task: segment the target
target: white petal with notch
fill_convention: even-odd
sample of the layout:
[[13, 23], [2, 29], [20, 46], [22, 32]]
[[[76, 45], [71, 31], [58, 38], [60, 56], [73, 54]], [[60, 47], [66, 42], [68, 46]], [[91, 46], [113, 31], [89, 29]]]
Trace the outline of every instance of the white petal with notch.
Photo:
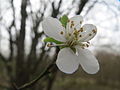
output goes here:
[[[59, 20], [56, 19], [51, 17], [49, 17], [47, 18], [44, 20], [43, 19], [42, 26], [42, 27], [44, 31], [44, 33], [50, 37], [51, 37], [59, 41], [64, 42], [66, 41], [64, 34], [65, 36], [65, 29], [59, 21]], [[62, 33], [62, 34], [61, 35], [61, 33]]]
[[85, 49], [83, 49], [79, 48], [78, 50], [79, 56], [78, 54], [79, 62], [80, 64], [85, 71], [90, 74], [94, 74], [98, 72], [99, 70], [99, 65], [98, 61], [95, 57], [89, 50]]
[[62, 48], [58, 54], [58, 57], [56, 63], [57, 67], [63, 72], [66, 73], [71, 74], [77, 70], [79, 65], [79, 62], [77, 61], [77, 57], [74, 53], [70, 48], [63, 48], [63, 50]]
[[82, 26], [83, 32], [80, 32], [80, 35], [82, 35], [82, 38], [81, 36], [79, 40], [83, 42], [89, 41], [90, 40], [96, 35], [97, 31], [96, 25], [95, 27], [93, 24], [86, 24]]
[[[75, 27], [78, 31], [79, 30], [83, 21], [83, 17], [81, 15], [77, 15], [69, 19], [69, 22], [67, 24], [66, 29], [69, 30], [70, 34], [74, 29]], [[73, 24], [72, 29], [71, 26], [72, 22]]]

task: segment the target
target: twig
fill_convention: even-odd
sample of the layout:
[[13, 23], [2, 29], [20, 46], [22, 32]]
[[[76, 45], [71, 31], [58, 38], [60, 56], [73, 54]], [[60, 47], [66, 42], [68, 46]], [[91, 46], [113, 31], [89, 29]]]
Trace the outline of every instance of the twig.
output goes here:
[[55, 65], [54, 64], [50, 64], [38, 77], [31, 81], [19, 87], [14, 83], [13, 85], [16, 90], [21, 90], [31, 87], [33, 85], [43, 77], [48, 74], [50, 73], [49, 70], [51, 68]]

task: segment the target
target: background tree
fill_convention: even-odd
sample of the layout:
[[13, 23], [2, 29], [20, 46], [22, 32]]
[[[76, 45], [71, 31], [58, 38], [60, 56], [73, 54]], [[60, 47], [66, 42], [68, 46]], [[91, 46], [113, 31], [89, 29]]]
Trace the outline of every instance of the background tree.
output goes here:
[[[9, 86], [8, 88], [9, 90], [13, 90], [13, 82], [17, 84], [16, 85], [20, 86], [30, 81], [40, 74], [48, 64], [52, 61], [56, 60], [56, 57], [59, 50], [58, 48], [46, 48], [44, 43], [42, 41], [45, 36], [43, 33], [44, 32], [40, 30], [41, 26], [40, 25], [42, 20], [46, 17], [45, 13], [48, 13], [50, 17], [51, 16], [55, 18], [60, 17], [65, 10], [64, 11], [60, 11], [60, 10], [62, 6], [62, 0], [56, 1], [50, 1], [40, 0], [40, 6], [38, 11], [36, 12], [35, 13], [32, 9], [32, 4], [30, 0], [21, 0], [20, 13], [19, 17], [21, 17], [19, 21], [20, 23], [20, 25], [19, 30], [16, 24], [17, 23], [16, 16], [16, 9], [17, 9], [14, 4], [14, 0], [9, 0], [9, 5], [10, 5], [9, 9], [11, 9], [12, 15], [13, 16], [9, 18], [13, 18], [8, 26], [4, 23], [1, 23], [3, 26], [7, 31], [9, 35], [8, 41], [9, 43], [9, 55], [7, 59], [0, 51], [0, 58], [4, 63], [5, 66], [8, 79], [8, 82], [7, 82]], [[52, 84], [55, 78], [57, 71], [57, 67], [51, 74], [46, 76], [41, 82], [40, 84], [36, 86], [32, 86], [31, 90], [45, 89], [46, 86], [46, 90], [51, 90]], [[89, 0], [79, 0], [78, 9], [76, 12], [76, 14], [80, 14], [83, 8], [88, 1]], [[26, 28], [29, 27], [30, 31], [29, 30], [30, 36], [31, 46], [27, 49], [30, 51], [26, 51], [27, 46], [26, 42], [29, 42], [25, 39], [28, 37]], [[55, 54], [51, 57], [49, 55], [51, 51]], [[46, 10], [50, 8], [47, 6], [51, 6], [51, 8], [50, 12], [49, 12]], [[72, 4], [77, 3], [74, 1], [72, 1]], [[28, 13], [27, 8], [31, 10]], [[27, 26], [28, 24], [29, 22], [31, 26]], [[13, 32], [14, 30], [15, 34], [13, 36]], [[1, 16], [1, 22], [2, 20], [2, 14]], [[46, 83], [45, 85], [43, 84]]]
[[[0, 62], [1, 76], [3, 73], [4, 79], [4, 83], [0, 84], [1, 90], [14, 90], [13, 85], [14, 83], [19, 86], [20, 86], [34, 79], [40, 74], [43, 72], [46, 67], [54, 61], [56, 60], [57, 54], [59, 50], [59, 48], [48, 48], [46, 47], [46, 43], [43, 42], [43, 39], [46, 37], [43, 32], [41, 27], [41, 23], [43, 19], [49, 16], [55, 17], [56, 18], [60, 18], [63, 14], [70, 15], [79, 15], [84, 9], [84, 16], [86, 16], [93, 8], [96, 4], [101, 3], [107, 6], [114, 13], [116, 18], [118, 14], [113, 10], [111, 9], [110, 8], [104, 0], [101, 1], [97, 0], [70, 0], [69, 2], [64, 0], [38, 0], [39, 5], [35, 7], [37, 7], [37, 9], [35, 9], [33, 0], [1, 0], [0, 3], [0, 46]], [[53, 68], [49, 70], [52, 72], [48, 74], [43, 78], [36, 83], [38, 84], [33, 85], [25, 90], [51, 90], [55, 79], [57, 74], [57, 69], [54, 65]], [[8, 53], [4, 53], [2, 46], [3, 47], [7, 49]], [[2, 4], [6, 5], [6, 7], [2, 7]], [[4, 13], [8, 13], [6, 17]], [[2, 42], [7, 43], [6, 46]], [[5, 35], [6, 36], [8, 37], [6, 39]], [[4, 1], [5, 3], [2, 2]]]

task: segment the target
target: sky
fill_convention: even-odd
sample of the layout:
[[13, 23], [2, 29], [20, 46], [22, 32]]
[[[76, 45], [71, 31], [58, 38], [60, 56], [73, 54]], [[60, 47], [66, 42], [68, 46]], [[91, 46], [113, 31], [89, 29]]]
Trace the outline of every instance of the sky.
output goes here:
[[[97, 30], [98, 30], [97, 34], [93, 40], [91, 40], [91, 48], [89, 49], [105, 49], [111, 51], [120, 52], [120, 49], [118, 49], [120, 46], [120, 1], [118, 0], [97, 0], [97, 3], [92, 7], [90, 11], [86, 14], [86, 12], [90, 7], [92, 3], [94, 3], [95, 0], [90, 0], [90, 3], [86, 4], [86, 6], [83, 10], [81, 14], [84, 18], [84, 23], [82, 24], [89, 23], [93, 24], [97, 26]], [[0, 10], [2, 10], [2, 12], [0, 14], [4, 16], [2, 21], [0, 23], [0, 34], [2, 34], [2, 41], [0, 45], [2, 49], [3, 53], [8, 52], [9, 52], [8, 47], [8, 42], [5, 40], [9, 39], [8, 33], [7, 32], [4, 27], [3, 23], [7, 26], [9, 26], [11, 21], [12, 21], [13, 17], [11, 13], [11, 9], [9, 9], [10, 5], [9, 6], [8, 0], [0, 0]], [[71, 9], [69, 15], [69, 17], [71, 17], [75, 15], [76, 14], [74, 14], [77, 9], [77, 3], [79, 3], [79, 0], [75, 0], [76, 3], [71, 5], [72, 1], [73, 0], [69, 0], [69, 3], [68, 0], [63, 0], [62, 7], [60, 10], [65, 12], [61, 13], [63, 14], [61, 15], [69, 13], [68, 12], [67, 8]], [[19, 17], [20, 11], [20, 0], [14, 0], [14, 4], [16, 8], [16, 15], [15, 15], [17, 19], [16, 18], [16, 23], [18, 30], [20, 27], [20, 23], [19, 21], [21, 17]], [[39, 0], [30, 0], [32, 4], [32, 10], [35, 12], [39, 10], [40, 9]], [[28, 34], [27, 39], [29, 42], [27, 46], [28, 48], [30, 45], [30, 40], [29, 36], [30, 32], [30, 27], [28, 26], [32, 26], [29, 22], [28, 20], [27, 23], [28, 21], [27, 34]], [[46, 12], [50, 11], [51, 6], [50, 6], [48, 2], [47, 8], [48, 6], [48, 8]], [[45, 13], [46, 17], [50, 15], [50, 13]], [[14, 35], [15, 33], [14, 28], [13, 27], [12, 32]], [[28, 12], [30, 12], [30, 8], [28, 6], [27, 11]], [[57, 2], [60, 0], [56, 0], [56, 5], [57, 7]], [[44, 8], [43, 6], [41, 9], [41, 11], [43, 7]], [[48, 1], [53, 1], [51, 0], [50, 0]], [[46, 1], [48, 0], [45, 0]], [[67, 10], [65, 11], [64, 10]]]
[[110, 50], [111, 49], [114, 53], [114, 51], [119, 52], [120, 50], [120, 49], [118, 49], [120, 46], [120, 4], [119, 0], [103, 0], [105, 2], [101, 2], [103, 1], [101, 0], [99, 0], [91, 10], [85, 18], [86, 22], [95, 24], [97, 26], [98, 30], [98, 32], [96, 38], [95, 37], [93, 41], [92, 41], [94, 45], [95, 46], [99, 48], [100, 46], [101, 48], [99, 49], [106, 48], [108, 51], [108, 49]]

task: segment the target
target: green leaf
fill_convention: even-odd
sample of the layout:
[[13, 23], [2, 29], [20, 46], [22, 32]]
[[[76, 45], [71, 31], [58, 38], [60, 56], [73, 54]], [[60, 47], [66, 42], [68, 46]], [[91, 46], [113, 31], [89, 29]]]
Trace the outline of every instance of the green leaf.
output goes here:
[[58, 41], [50, 37], [46, 37], [44, 40], [44, 42], [53, 42], [57, 44], [62, 44], [63, 42]]
[[67, 23], [69, 19], [68, 19], [67, 15], [63, 15], [60, 19], [61, 24], [62, 22], [63, 27], [67, 28], [66, 27]]

